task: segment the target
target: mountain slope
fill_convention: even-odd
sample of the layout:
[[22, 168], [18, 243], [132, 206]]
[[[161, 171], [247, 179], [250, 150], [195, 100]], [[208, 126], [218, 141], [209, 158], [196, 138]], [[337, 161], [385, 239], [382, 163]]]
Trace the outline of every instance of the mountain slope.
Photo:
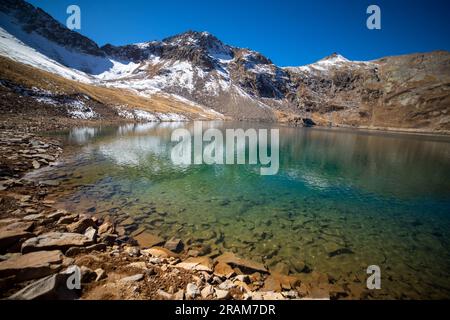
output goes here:
[[405, 128], [419, 130], [450, 131], [449, 109], [450, 63], [450, 53], [445, 51], [385, 58], [368, 62], [350, 61], [335, 53], [309, 66], [279, 68], [260, 53], [227, 45], [209, 33], [190, 31], [166, 39], [122, 46], [106, 45], [100, 48], [91, 40], [64, 27], [44, 12], [20, 0], [5, 0], [0, 5], [0, 55], [64, 77], [98, 87], [124, 90], [144, 99], [152, 99], [159, 96], [205, 110], [211, 115], [223, 118], [222, 114], [229, 118], [250, 120], [283, 121], [301, 124], [304, 118], [312, 118], [314, 122], [322, 125], [395, 128]]

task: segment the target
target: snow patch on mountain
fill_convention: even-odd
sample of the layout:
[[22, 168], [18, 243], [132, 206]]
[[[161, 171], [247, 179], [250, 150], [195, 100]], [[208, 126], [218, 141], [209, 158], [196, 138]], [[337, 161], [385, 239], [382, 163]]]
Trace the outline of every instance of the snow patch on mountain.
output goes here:
[[182, 115], [174, 113], [167, 113], [151, 112], [139, 109], [131, 109], [126, 106], [117, 106], [116, 109], [120, 117], [127, 119], [146, 122], [163, 122], [170, 121], [168, 122], [186, 121], [189, 119]]
[[68, 111], [72, 118], [88, 120], [86, 119], [93, 119], [98, 117], [98, 114], [95, 112], [88, 106], [82, 101], [76, 100], [74, 100], [67, 104], [69, 108]]
[[[94, 74], [98, 74], [113, 67], [111, 61], [103, 57], [95, 56], [69, 50], [61, 45], [51, 41], [37, 33], [33, 31], [27, 32], [20, 27], [20, 22], [15, 19], [0, 12], [0, 17], [2, 32], [2, 37], [9, 38], [9, 44], [12, 44], [18, 54], [23, 58], [21, 62], [26, 62], [26, 56], [29, 56], [31, 50], [38, 53], [41, 61], [43, 56], [46, 61], [45, 65], [53, 64], [51, 60], [56, 61], [67, 68], [74, 69], [83, 72], [74, 78], [77, 80], [83, 80], [83, 73]], [[8, 56], [13, 55], [10, 52]]]
[[90, 77], [84, 73], [69, 68], [51, 59], [25, 44], [10, 34], [0, 26], [0, 55], [7, 57], [15, 61], [29, 65], [61, 76], [65, 78], [87, 83], [90, 82]]

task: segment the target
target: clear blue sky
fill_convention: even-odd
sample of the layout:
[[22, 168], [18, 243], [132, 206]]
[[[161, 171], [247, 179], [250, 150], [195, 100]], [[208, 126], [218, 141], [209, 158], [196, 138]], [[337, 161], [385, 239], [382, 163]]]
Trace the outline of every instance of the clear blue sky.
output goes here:
[[[80, 6], [82, 15], [82, 28], [80, 32], [102, 45], [109, 43], [117, 45], [156, 40], [189, 30], [209, 31], [227, 44], [258, 50], [280, 66], [301, 65], [313, 62], [334, 52], [338, 52], [352, 60], [368, 60], [390, 55], [430, 51], [439, 49], [450, 50], [450, 0], [312, 0], [308, 1], [296, 0], [229, 0], [225, 1], [207, 0], [98, 0], [28, 0], [34, 5], [40, 7], [64, 24], [67, 18], [66, 9], [69, 4], [76, 4]], [[382, 30], [367, 30], [366, 25], [366, 10], [369, 4], [376, 4], [381, 7], [382, 19]]]

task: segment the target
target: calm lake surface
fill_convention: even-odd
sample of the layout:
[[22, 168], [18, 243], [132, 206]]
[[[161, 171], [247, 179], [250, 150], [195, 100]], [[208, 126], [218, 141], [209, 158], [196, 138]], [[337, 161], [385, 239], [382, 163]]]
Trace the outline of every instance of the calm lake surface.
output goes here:
[[450, 139], [441, 137], [329, 129], [295, 128], [262, 124], [207, 122], [203, 127], [232, 128], [280, 128], [280, 169], [276, 176], [261, 176], [257, 165], [174, 165], [170, 159], [171, 148], [176, 144], [170, 141], [172, 131], [180, 126], [192, 129], [193, 123], [168, 123], [134, 124], [118, 127], [80, 128], [64, 133], [68, 151], [58, 166], [36, 171], [28, 177], [35, 179], [55, 179], [60, 182], [59, 206], [70, 210], [106, 214], [120, 218], [133, 217], [136, 223], [126, 228], [128, 232], [143, 226], [164, 238], [178, 237], [194, 246], [210, 246], [212, 254], [229, 251], [265, 264], [270, 268], [282, 261], [290, 274], [304, 274], [312, 270], [328, 274], [332, 282], [349, 290], [365, 287], [368, 265], [378, 265], [381, 269], [381, 290], [369, 293], [371, 298], [450, 298]]

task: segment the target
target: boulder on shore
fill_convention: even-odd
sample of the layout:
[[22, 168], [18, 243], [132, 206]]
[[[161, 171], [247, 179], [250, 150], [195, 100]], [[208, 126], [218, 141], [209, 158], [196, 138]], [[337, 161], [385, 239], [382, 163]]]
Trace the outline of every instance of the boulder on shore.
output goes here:
[[22, 240], [23, 241], [24, 239], [28, 239], [34, 236], [35, 235], [31, 233], [26, 231], [20, 230], [2, 230], [0, 234], [0, 252], [5, 252], [11, 247]]
[[55, 274], [50, 276], [43, 278], [32, 283], [13, 295], [8, 298], [8, 300], [70, 300], [77, 299], [78, 297], [77, 291], [69, 289], [67, 285], [67, 280], [70, 275], [66, 274]]
[[5, 261], [0, 262], [0, 278], [4, 278], [10, 276], [14, 276], [16, 282], [24, 281], [44, 277], [56, 272], [60, 269], [63, 258], [62, 252], [58, 250], [53, 251], [42, 251], [29, 253], [22, 255], [13, 257]]
[[84, 235], [76, 233], [69, 233], [51, 232], [26, 240], [22, 245], [22, 253], [27, 253], [36, 251], [47, 250], [60, 250], [64, 252], [71, 247], [83, 247], [92, 244], [92, 241]]

